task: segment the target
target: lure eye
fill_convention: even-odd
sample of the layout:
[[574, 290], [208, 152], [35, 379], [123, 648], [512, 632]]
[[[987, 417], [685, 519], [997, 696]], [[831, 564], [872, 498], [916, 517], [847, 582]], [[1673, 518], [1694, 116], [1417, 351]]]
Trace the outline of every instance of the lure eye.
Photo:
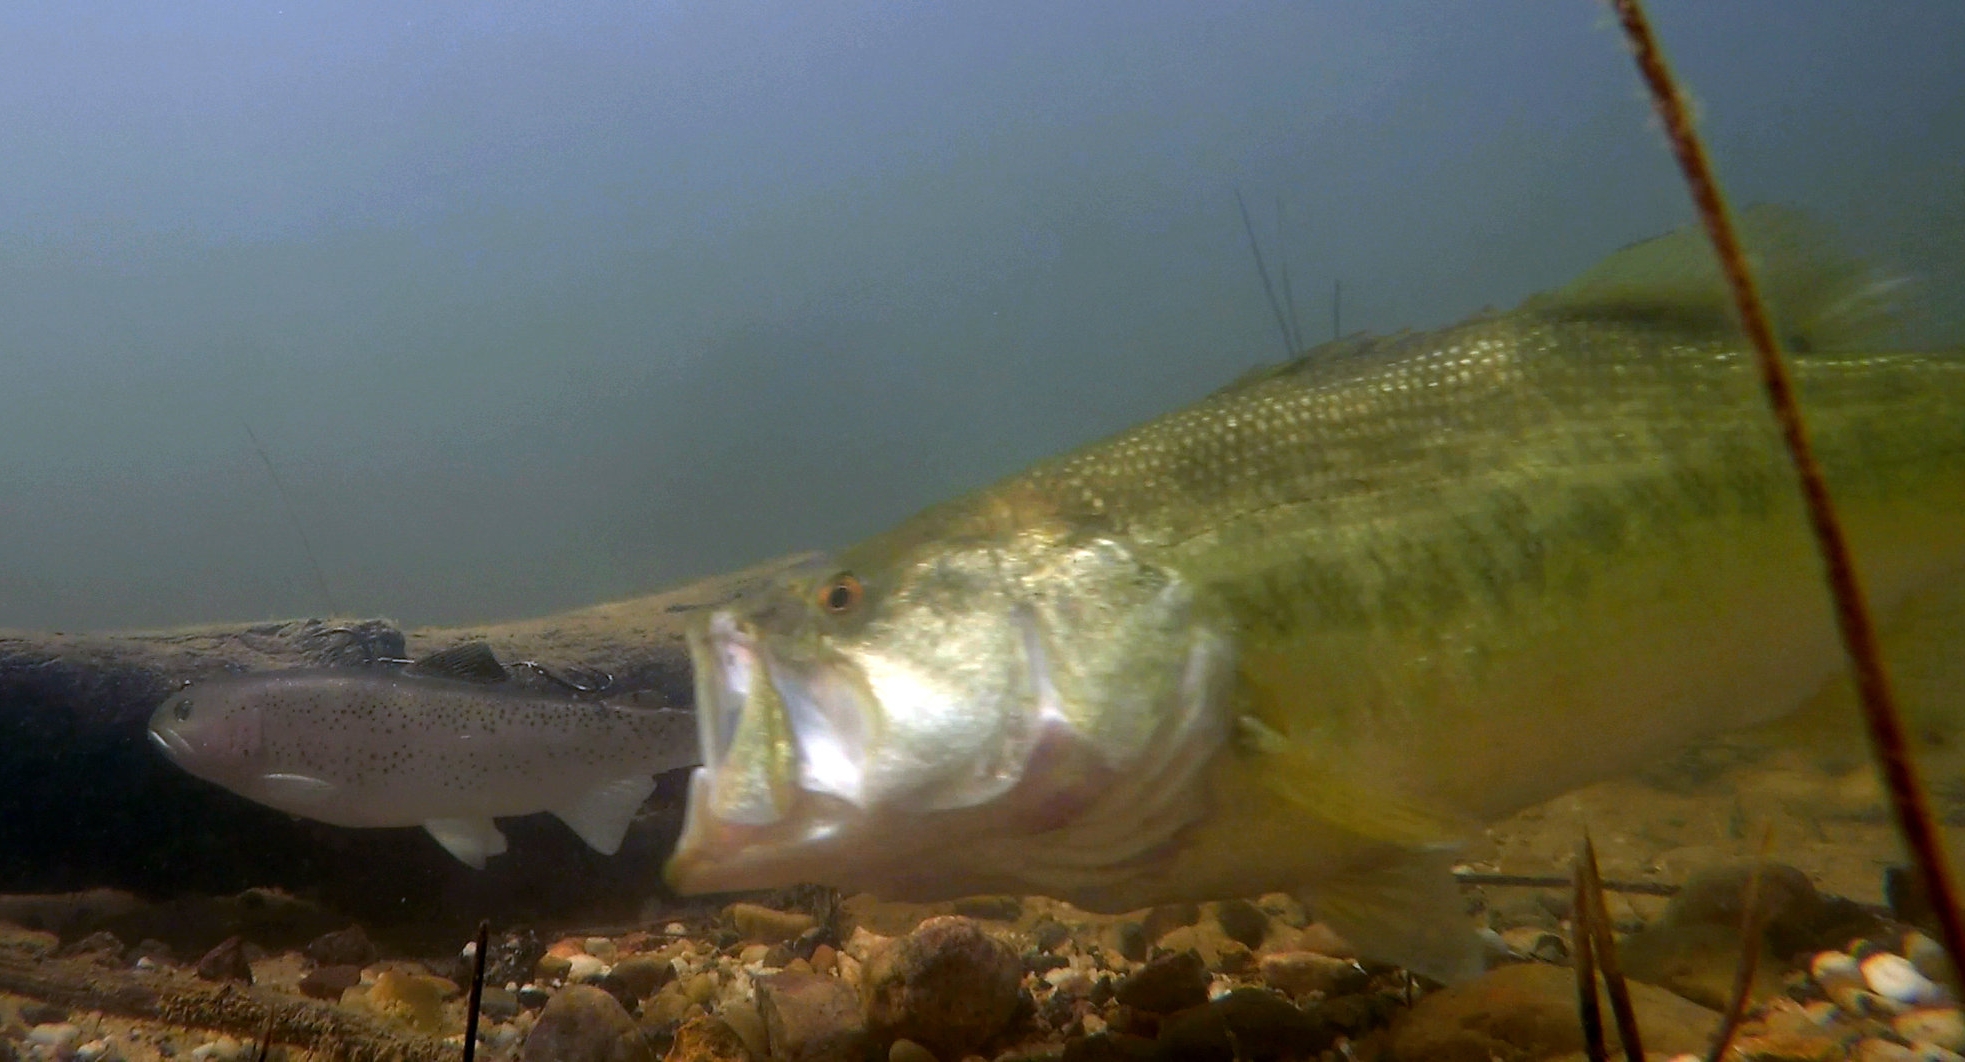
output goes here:
[[192, 713], [193, 707], [192, 702], [187, 698], [181, 698], [174, 704], [172, 713], [178, 721], [188, 721]]
[[819, 602], [826, 611], [835, 614], [843, 614], [855, 608], [864, 597], [864, 588], [859, 579], [850, 573], [841, 573], [826, 584], [819, 593]]

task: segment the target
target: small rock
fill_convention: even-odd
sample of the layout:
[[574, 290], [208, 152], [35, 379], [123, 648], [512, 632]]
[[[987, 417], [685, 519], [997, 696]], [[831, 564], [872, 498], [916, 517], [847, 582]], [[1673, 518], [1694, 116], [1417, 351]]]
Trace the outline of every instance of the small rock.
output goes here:
[[298, 986], [302, 994], [311, 998], [334, 1002], [338, 1002], [346, 990], [361, 982], [361, 967], [352, 965], [330, 965], [318, 967], [303, 974]]
[[1913, 930], [1905, 934], [1903, 953], [1921, 973], [1935, 982], [1942, 984], [1956, 983], [1955, 970], [1943, 947], [1929, 936]]
[[1864, 981], [1872, 991], [1896, 1003], [1907, 1005], [1933, 1004], [1946, 1001], [1947, 993], [1938, 985], [1921, 973], [1908, 958], [1888, 952], [1880, 952], [1861, 959], [1860, 968]]
[[566, 956], [549, 954], [543, 955], [536, 961], [532, 975], [535, 980], [547, 982], [566, 980], [571, 968], [571, 959]]
[[[1582, 1051], [1584, 1045], [1576, 1014], [1576, 980], [1573, 970], [1540, 964], [1521, 964], [1495, 969], [1474, 980], [1442, 989], [1421, 999], [1394, 1028], [1389, 1057], [1397, 1062], [1476, 1059], [1543, 1059]], [[1629, 987], [1647, 1053], [1704, 1055], [1721, 1015], [1655, 986], [1632, 981]]]
[[768, 1053], [766, 1026], [758, 1010], [748, 1002], [737, 1001], [726, 1004], [717, 1014], [739, 1037], [752, 1054], [762, 1057]]
[[252, 984], [252, 974], [243, 939], [235, 936], [225, 940], [205, 954], [196, 965], [195, 972], [199, 978], [210, 981], [238, 981], [248, 984]]
[[1125, 958], [1132, 962], [1145, 962], [1149, 955], [1151, 942], [1142, 923], [1129, 920], [1118, 923], [1114, 930], [1116, 950]]
[[816, 920], [810, 915], [797, 912], [785, 912], [751, 903], [735, 903], [726, 908], [725, 913], [737, 931], [744, 939], [758, 943], [773, 944], [791, 942], [816, 926]]
[[760, 1011], [774, 1058], [803, 1062], [847, 1062], [863, 1057], [868, 1041], [859, 998], [850, 986], [839, 979], [824, 975], [785, 972], [756, 979]]
[[1170, 1017], [1162, 1026], [1157, 1042], [1164, 1057], [1184, 1060], [1217, 1060], [1227, 1062], [1289, 1058], [1313, 1058], [1334, 1043], [1338, 1032], [1282, 997], [1262, 989], [1238, 987], [1205, 1006], [1193, 1008]]
[[[523, 1062], [654, 1062], [654, 1055], [636, 1023], [612, 996], [593, 986], [572, 985], [552, 996], [528, 1035], [520, 1057]], [[696, 1057], [719, 1058], [728, 1056], [705, 1055]]]
[[1036, 947], [1044, 951], [1052, 951], [1069, 940], [1071, 935], [1069, 927], [1046, 915], [1033, 925], [1030, 931], [1032, 940]]
[[646, 955], [635, 955], [613, 964], [603, 981], [603, 988], [611, 983], [619, 986], [637, 999], [647, 998], [663, 985], [674, 979], [676, 975], [673, 965]]
[[830, 973], [835, 968], [837, 953], [835, 948], [828, 944], [819, 944], [814, 950], [809, 960], [812, 970], [821, 973]]
[[1201, 912], [1198, 903], [1181, 903], [1157, 906], [1147, 912], [1142, 921], [1143, 928], [1151, 941], [1157, 942], [1169, 932], [1175, 929], [1193, 925], [1199, 921]]
[[679, 1023], [696, 1014], [704, 1013], [703, 1008], [688, 998], [680, 984], [672, 982], [656, 992], [642, 1008], [641, 1019], [645, 1026], [660, 1029]]
[[1190, 950], [1152, 960], [1118, 984], [1115, 995], [1119, 1003], [1150, 1013], [1167, 1014], [1207, 1003], [1210, 980], [1206, 966], [1198, 953]]
[[65, 1023], [38, 1024], [28, 1031], [26, 1042], [65, 1051], [72, 1048], [80, 1039], [81, 1031], [77, 1025]]
[[1549, 929], [1534, 926], [1522, 925], [1502, 931], [1500, 937], [1512, 956], [1559, 964], [1567, 959], [1569, 954], [1567, 944], [1562, 935]]
[[121, 962], [125, 947], [115, 935], [107, 931], [98, 930], [61, 949], [58, 954], [68, 957], [84, 957], [114, 964]]
[[870, 1033], [878, 1039], [906, 1036], [942, 1056], [959, 1057], [983, 1046], [1006, 1027], [1021, 1003], [1022, 966], [1012, 948], [983, 932], [974, 921], [957, 915], [924, 920], [914, 931], [873, 956], [865, 967], [863, 1012]]
[[485, 985], [481, 992], [480, 1009], [482, 1016], [499, 1021], [506, 1021], [516, 1016], [521, 1008], [517, 993], [501, 986]]
[[1325, 923], [1313, 922], [1298, 932], [1297, 948], [1342, 958], [1357, 958], [1357, 953], [1351, 945]]
[[[665, 1062], [752, 1062], [754, 1056], [737, 1033], [724, 1021], [707, 1015], [694, 1017], [686, 1021], [676, 1030], [673, 1045], [665, 1057]], [[529, 1057], [523, 1062], [531, 1062]]]
[[29, 1000], [22, 1003], [18, 1010], [19, 1018], [30, 1026], [58, 1024], [66, 1021], [70, 1012], [66, 1007], [43, 1001]]
[[600, 958], [584, 953], [569, 957], [565, 979], [573, 983], [589, 983], [599, 980], [607, 971], [607, 966]]
[[307, 944], [302, 953], [319, 966], [365, 966], [375, 962], [378, 956], [377, 949], [358, 924], [345, 929], [323, 934]]
[[894, 1040], [887, 1054], [888, 1062], [938, 1062], [935, 1054], [919, 1044], [905, 1038]]
[[715, 1000], [718, 990], [717, 977], [711, 972], [706, 970], [695, 975], [683, 985], [683, 993], [692, 1002], [707, 1007]]
[[112, 1059], [116, 1057], [113, 1044], [107, 1038], [97, 1038], [76, 1046], [73, 1056], [76, 1062], [102, 1062], [106, 1059]]
[[614, 941], [607, 937], [596, 936], [587, 938], [583, 942], [583, 949], [585, 953], [599, 959], [604, 963], [611, 964], [618, 959], [618, 948]]
[[[1738, 927], [1661, 922], [1622, 940], [1618, 946], [1619, 959], [1625, 973], [1633, 979], [1666, 988], [1700, 1005], [1722, 1011], [1731, 1001], [1740, 960], [1739, 948], [1741, 935]], [[1755, 1003], [1783, 994], [1784, 987], [1778, 965], [1761, 945], [1749, 1001]]]
[[1965, 1051], [1965, 1018], [1957, 1009], [1949, 1007], [1924, 1007], [1907, 1011], [1893, 1018], [1892, 1028], [1900, 1037], [1913, 1042], [1928, 1042], [1952, 1051]]
[[[1760, 864], [1758, 887], [1765, 937], [1777, 953], [1788, 954], [1808, 948], [1820, 929], [1826, 912], [1824, 901], [1806, 874], [1793, 866], [1776, 863]], [[1753, 863], [1715, 865], [1693, 872], [1670, 902], [1659, 921], [1676, 925], [1699, 925], [1737, 930], [1742, 922], [1746, 892], [1756, 870]]]
[[542, 986], [532, 983], [528, 983], [521, 986], [516, 993], [516, 998], [518, 1005], [528, 1010], [534, 1010], [542, 1008], [550, 1001], [552, 993]]
[[1268, 917], [1252, 903], [1239, 899], [1217, 903], [1214, 911], [1217, 922], [1226, 936], [1252, 950], [1260, 947], [1268, 931]]
[[1261, 976], [1265, 984], [1290, 996], [1301, 996], [1317, 993], [1328, 995], [1361, 991], [1369, 984], [1369, 976], [1356, 962], [1306, 951], [1287, 951], [1263, 956], [1260, 961]]
[[[544, 942], [531, 930], [518, 930], [492, 942], [488, 950], [485, 971], [486, 984], [523, 983], [536, 977], [537, 967], [546, 950]], [[469, 971], [463, 971], [458, 978], [460, 983], [469, 983]]]
[[962, 898], [953, 902], [952, 909], [955, 914], [974, 919], [997, 921], [1015, 921], [1022, 916], [1022, 903], [1017, 897], [1005, 895], [988, 895]]

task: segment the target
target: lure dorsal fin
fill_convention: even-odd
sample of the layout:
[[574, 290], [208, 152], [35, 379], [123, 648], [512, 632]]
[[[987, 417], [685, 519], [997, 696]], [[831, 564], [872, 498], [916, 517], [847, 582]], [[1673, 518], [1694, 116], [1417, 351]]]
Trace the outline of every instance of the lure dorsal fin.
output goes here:
[[508, 682], [510, 675], [497, 659], [487, 642], [475, 641], [436, 651], [406, 666], [404, 671], [418, 675], [484, 683]]

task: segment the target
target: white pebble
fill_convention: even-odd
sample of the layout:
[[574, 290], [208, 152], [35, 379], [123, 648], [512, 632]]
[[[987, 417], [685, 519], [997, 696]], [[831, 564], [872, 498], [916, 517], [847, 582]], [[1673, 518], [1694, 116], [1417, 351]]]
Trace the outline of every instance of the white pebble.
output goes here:
[[1825, 987], [1835, 982], [1847, 980], [1861, 981], [1861, 970], [1853, 956], [1837, 951], [1824, 951], [1816, 955], [1810, 964], [1810, 970], [1814, 979]]
[[680, 936], [685, 935], [687, 931], [687, 927], [681, 923], [677, 922], [672, 922], [665, 925], [663, 931], [666, 934], [673, 936]]
[[74, 1056], [77, 1062], [98, 1062], [108, 1056], [112, 1056], [113, 1046], [106, 1038], [99, 1038], [84, 1043], [77, 1047]]
[[1891, 1024], [1897, 1034], [1907, 1040], [1915, 1042], [1919, 1041], [1939, 1046], [1951, 1051], [1965, 1050], [1965, 1017], [1957, 1009], [1948, 1007], [1929, 1007], [1910, 1010], [1896, 1017]]
[[1922, 973], [1905, 957], [1885, 952], [1869, 956], [1860, 964], [1864, 981], [1876, 993], [1898, 1003], [1912, 1005], [1944, 1002], [1947, 994], [1936, 983]]
[[74, 1046], [80, 1038], [80, 1029], [71, 1023], [45, 1023], [34, 1026], [27, 1035], [27, 1043], [66, 1049]]
[[590, 954], [577, 954], [569, 958], [569, 966], [566, 979], [570, 983], [577, 983], [594, 981], [605, 975], [607, 967], [603, 960]]

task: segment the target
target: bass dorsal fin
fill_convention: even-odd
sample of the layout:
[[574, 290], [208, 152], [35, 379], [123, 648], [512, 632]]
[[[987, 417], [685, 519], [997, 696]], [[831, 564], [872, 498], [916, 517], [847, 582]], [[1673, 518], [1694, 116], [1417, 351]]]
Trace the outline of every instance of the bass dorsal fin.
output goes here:
[[404, 672], [425, 676], [484, 683], [508, 682], [510, 675], [497, 659], [487, 642], [475, 641], [436, 651], [406, 666]]

